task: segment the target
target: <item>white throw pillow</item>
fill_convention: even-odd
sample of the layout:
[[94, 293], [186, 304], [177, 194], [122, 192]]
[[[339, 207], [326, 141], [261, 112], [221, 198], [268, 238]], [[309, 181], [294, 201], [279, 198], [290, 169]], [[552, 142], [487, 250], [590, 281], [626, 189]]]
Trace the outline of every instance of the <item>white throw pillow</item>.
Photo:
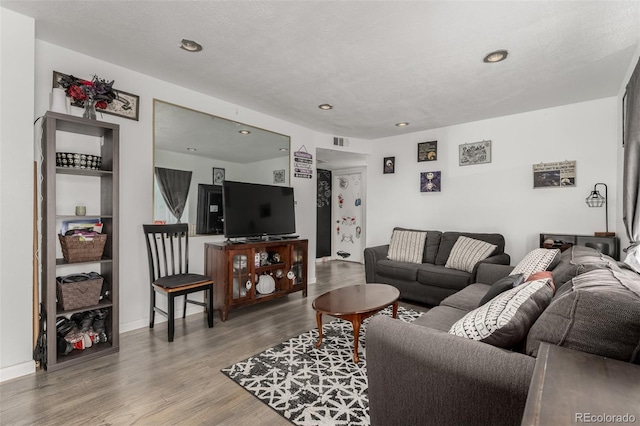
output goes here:
[[415, 263], [422, 263], [424, 249], [427, 233], [418, 231], [394, 230], [391, 239], [387, 257], [390, 260]]
[[484, 241], [479, 240], [463, 236], [459, 236], [450, 253], [445, 266], [447, 268], [461, 270], [471, 273], [475, 264], [481, 260], [485, 259], [491, 255], [497, 246]]
[[509, 275], [522, 274], [525, 276], [525, 280], [534, 273], [544, 271], [552, 264], [556, 256], [560, 256], [560, 249], [551, 249], [537, 248], [528, 253], [516, 266]]

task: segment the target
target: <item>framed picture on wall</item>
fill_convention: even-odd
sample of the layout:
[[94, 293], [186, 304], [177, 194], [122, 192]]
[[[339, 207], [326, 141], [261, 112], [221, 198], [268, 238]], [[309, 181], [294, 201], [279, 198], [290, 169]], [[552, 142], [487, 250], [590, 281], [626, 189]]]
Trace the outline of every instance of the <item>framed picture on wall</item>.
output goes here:
[[428, 172], [420, 172], [420, 192], [441, 192], [441, 171], [432, 171]]
[[223, 168], [213, 168], [213, 184], [216, 185], [222, 185], [223, 182], [225, 178], [225, 169]]
[[480, 164], [487, 163], [491, 163], [491, 140], [484, 140], [479, 142], [469, 143], [459, 145], [459, 165], [462, 166]]
[[274, 170], [273, 173], [273, 182], [277, 184], [278, 183], [285, 183], [285, 170], [283, 169], [279, 170]]
[[395, 171], [395, 157], [385, 157], [383, 163], [383, 173], [386, 174], [394, 173]]
[[[106, 109], [99, 109], [97, 112], [121, 117], [137, 121], [139, 120], [139, 96], [119, 90], [113, 89], [117, 97], [109, 104], [108, 104]], [[60, 84], [60, 79], [69, 75], [57, 71], [53, 71], [53, 88], [62, 87]], [[77, 101], [71, 100], [71, 106], [83, 107], [83, 101]]]
[[437, 141], [429, 141], [423, 142], [418, 143], [418, 147], [417, 160], [418, 162], [429, 161], [433, 161], [437, 160]]

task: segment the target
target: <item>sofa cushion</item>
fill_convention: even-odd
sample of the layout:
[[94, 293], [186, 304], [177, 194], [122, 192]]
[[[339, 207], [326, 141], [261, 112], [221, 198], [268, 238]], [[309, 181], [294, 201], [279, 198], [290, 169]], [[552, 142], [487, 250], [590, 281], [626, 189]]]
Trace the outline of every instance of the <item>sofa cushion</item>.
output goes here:
[[448, 306], [464, 310], [468, 312], [478, 307], [478, 301], [491, 289], [491, 285], [476, 283], [468, 286], [446, 298], [440, 303], [440, 306]]
[[487, 258], [495, 251], [496, 245], [483, 241], [463, 236], [459, 236], [452, 249], [445, 265], [446, 268], [461, 270], [471, 273], [476, 263]]
[[614, 269], [619, 269], [616, 261], [612, 258], [601, 253], [594, 249], [581, 246], [573, 246], [561, 253], [560, 262], [552, 271], [554, 277], [554, 281], [558, 289], [575, 277], [579, 275], [593, 270], [605, 268]]
[[419, 318], [415, 320], [412, 324], [428, 327], [437, 330], [447, 333], [453, 324], [465, 315], [468, 311], [448, 306], [436, 306], [428, 311]]
[[533, 281], [527, 284], [518, 286], [499, 295], [484, 305], [468, 313], [451, 327], [449, 333], [457, 336], [480, 341], [500, 348], [511, 348], [525, 338], [530, 327], [549, 304], [554, 293], [547, 279]]
[[504, 253], [505, 241], [504, 237], [500, 234], [488, 233], [471, 233], [453, 232], [449, 231], [443, 233], [441, 239], [436, 258], [434, 263], [437, 265], [445, 265], [449, 257], [451, 251], [459, 236], [464, 236], [488, 242], [497, 246], [493, 254], [491, 255], [495, 255]]
[[516, 266], [510, 275], [523, 274], [526, 280], [531, 274], [538, 272], [547, 270], [554, 262], [556, 258], [561, 254], [559, 249], [553, 249], [537, 248], [528, 253]]
[[488, 302], [500, 294], [515, 287], [524, 283], [525, 282], [525, 278], [523, 274], [516, 274], [514, 275], [510, 275], [503, 278], [493, 284], [484, 295], [479, 302], [477, 306], [481, 306]]
[[415, 263], [401, 262], [382, 259], [377, 262], [377, 274], [383, 276], [395, 278], [408, 281], [416, 281], [418, 269], [420, 265]]
[[526, 342], [526, 353], [532, 356], [537, 356], [540, 341], [615, 359], [640, 364], [640, 276], [632, 271], [624, 269], [612, 269], [606, 268], [591, 271], [575, 277], [559, 290], [558, 295], [531, 328]]
[[417, 273], [417, 281], [422, 284], [457, 290], [461, 290], [470, 284], [471, 274], [465, 271], [445, 268], [443, 265], [423, 264], [418, 266]]
[[394, 261], [416, 263], [422, 263], [427, 233], [418, 231], [408, 231], [395, 229], [392, 234], [388, 254], [388, 259]]

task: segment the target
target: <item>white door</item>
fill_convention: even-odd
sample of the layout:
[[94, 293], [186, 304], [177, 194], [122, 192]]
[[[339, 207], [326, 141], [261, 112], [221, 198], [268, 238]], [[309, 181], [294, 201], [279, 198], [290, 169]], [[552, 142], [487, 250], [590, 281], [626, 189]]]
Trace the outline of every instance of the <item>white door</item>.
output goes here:
[[362, 263], [365, 237], [365, 193], [364, 168], [333, 170], [333, 183], [332, 187], [333, 207], [333, 258]]

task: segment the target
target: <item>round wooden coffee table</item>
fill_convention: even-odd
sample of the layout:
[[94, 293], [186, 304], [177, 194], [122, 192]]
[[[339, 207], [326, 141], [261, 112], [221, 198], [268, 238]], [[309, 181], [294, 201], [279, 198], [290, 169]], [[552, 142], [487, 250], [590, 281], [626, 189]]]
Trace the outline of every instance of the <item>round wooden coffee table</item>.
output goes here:
[[339, 288], [328, 292], [316, 298], [312, 305], [316, 313], [319, 337], [316, 345], [317, 349], [322, 343], [322, 315], [326, 314], [338, 318], [350, 321], [353, 325], [354, 343], [354, 354], [353, 359], [355, 363], [359, 363], [358, 350], [358, 343], [360, 328], [362, 321], [388, 306], [393, 304], [393, 318], [397, 318], [399, 292], [395, 287], [385, 284], [360, 284]]

